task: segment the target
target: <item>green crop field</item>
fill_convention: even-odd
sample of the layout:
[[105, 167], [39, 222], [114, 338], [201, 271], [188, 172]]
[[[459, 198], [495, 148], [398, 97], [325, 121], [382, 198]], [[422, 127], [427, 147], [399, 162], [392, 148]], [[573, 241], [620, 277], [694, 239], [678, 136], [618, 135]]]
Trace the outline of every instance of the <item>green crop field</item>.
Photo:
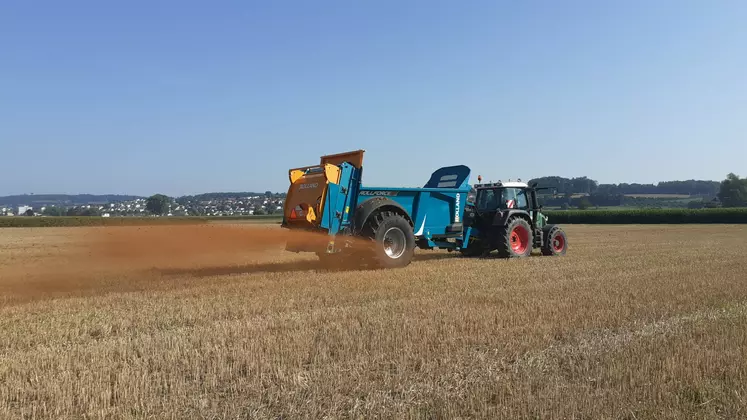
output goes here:
[[551, 223], [566, 224], [680, 224], [703, 223], [747, 223], [747, 208], [722, 208], [717, 209], [636, 209], [580, 210], [546, 211]]

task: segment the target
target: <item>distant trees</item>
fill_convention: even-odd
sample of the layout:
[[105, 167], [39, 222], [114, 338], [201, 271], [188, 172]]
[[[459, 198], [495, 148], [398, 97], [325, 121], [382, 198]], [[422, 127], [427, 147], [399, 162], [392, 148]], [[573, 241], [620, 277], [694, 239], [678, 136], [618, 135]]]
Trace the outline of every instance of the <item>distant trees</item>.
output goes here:
[[72, 207], [68, 208], [64, 215], [69, 216], [100, 216], [100, 212], [98, 208], [92, 207], [83, 206], [81, 207]]
[[64, 216], [66, 211], [64, 208], [56, 206], [48, 206], [50, 207], [45, 207], [43, 211], [42, 212], [43, 215], [48, 216]]
[[540, 191], [541, 201], [545, 206], [559, 208], [584, 207], [612, 207], [616, 206], [637, 207], [684, 207], [695, 208], [721, 206], [720, 202], [714, 200], [724, 188], [731, 190], [724, 197], [738, 197], [729, 204], [729, 198], [724, 205], [747, 205], [747, 204], [735, 204], [740, 202], [739, 182], [734, 181], [734, 176], [729, 179], [726, 186], [717, 181], [702, 180], [666, 181], [655, 184], [623, 183], [617, 184], [600, 184], [596, 181], [587, 177], [568, 178], [557, 176], [547, 176], [529, 180], [529, 184], [536, 183], [541, 187], [549, 187], [551, 191]]
[[719, 191], [719, 181], [694, 180], [678, 181], [666, 181], [655, 184], [622, 183], [618, 184], [600, 184], [596, 181], [587, 177], [567, 178], [556, 176], [549, 176], [531, 179], [530, 183], [537, 182], [539, 186], [554, 188], [558, 194], [587, 194], [601, 196], [614, 196], [630, 194], [672, 194], [705, 196], [714, 197]]
[[718, 197], [721, 202], [723, 207], [743, 207], [747, 206], [747, 178], [741, 178], [733, 173], [729, 173], [726, 179], [721, 182]]
[[549, 207], [559, 207], [563, 208], [576, 207], [580, 208], [621, 206], [634, 207], [679, 207], [695, 209], [700, 208], [727, 207], [747, 207], [747, 178], [742, 178], [731, 172], [723, 181], [688, 180], [684, 181], [668, 181], [655, 184], [599, 184], [595, 181], [585, 177], [573, 178], [565, 178], [556, 176], [537, 178], [528, 181], [532, 183], [537, 182], [539, 186], [553, 188], [555, 193], [541, 192], [543, 204]]
[[716, 181], [688, 180], [686, 181], [667, 181], [658, 183], [656, 187], [657, 189], [657, 194], [677, 194], [700, 195], [713, 197], [719, 192], [719, 183]]
[[597, 181], [585, 177], [571, 178], [565, 178], [557, 176], [548, 176], [539, 178], [531, 179], [529, 183], [537, 182], [539, 186], [553, 188], [559, 194], [564, 194], [585, 193], [589, 194], [595, 192], [598, 187]]
[[705, 202], [702, 200], [693, 200], [688, 202], [687, 208], [692, 209], [700, 209], [705, 207]]
[[171, 202], [171, 198], [162, 194], [156, 194], [147, 198], [146, 203], [146, 209], [151, 213], [155, 215], [162, 215], [167, 213], [169, 209]]
[[581, 210], [585, 210], [591, 207], [592, 207], [592, 203], [585, 197], [579, 201], [578, 208]]

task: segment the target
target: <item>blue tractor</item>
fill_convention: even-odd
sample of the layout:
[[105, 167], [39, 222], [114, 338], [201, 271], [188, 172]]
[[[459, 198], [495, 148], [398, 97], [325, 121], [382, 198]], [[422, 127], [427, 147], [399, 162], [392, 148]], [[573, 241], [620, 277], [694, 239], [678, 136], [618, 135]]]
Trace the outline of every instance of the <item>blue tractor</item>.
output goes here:
[[[498, 189], [497, 185], [473, 188], [469, 185], [470, 169], [463, 165], [444, 167], [436, 170], [422, 188], [369, 187], [361, 185], [364, 150], [323, 156], [319, 165], [289, 170], [290, 185], [284, 207], [282, 228], [312, 232], [319, 235], [291, 235], [286, 244], [286, 250], [297, 252], [314, 252], [325, 263], [334, 264], [344, 261], [358, 261], [380, 268], [404, 267], [411, 262], [415, 248], [457, 250], [467, 255], [486, 254], [495, 247], [496, 241], [490, 238], [500, 233], [492, 223], [500, 222], [514, 230], [506, 236], [509, 241], [527, 241], [526, 236], [539, 229], [539, 246], [547, 241], [545, 218], [538, 211], [516, 208], [511, 212], [504, 212], [497, 206], [490, 211], [486, 191]], [[469, 194], [474, 193], [476, 202], [467, 204]], [[524, 256], [523, 251], [510, 253], [506, 256]], [[526, 222], [514, 222], [517, 217]], [[464, 220], [466, 207], [468, 220]], [[536, 193], [532, 201], [536, 205]]]

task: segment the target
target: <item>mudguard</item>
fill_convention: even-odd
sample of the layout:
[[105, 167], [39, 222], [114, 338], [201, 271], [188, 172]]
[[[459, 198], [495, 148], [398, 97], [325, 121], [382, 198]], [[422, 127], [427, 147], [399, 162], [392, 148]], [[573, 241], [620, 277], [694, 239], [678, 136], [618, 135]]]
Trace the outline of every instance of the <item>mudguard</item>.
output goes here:
[[504, 210], [496, 213], [492, 225], [495, 226], [506, 226], [509, 220], [514, 216], [520, 216], [525, 218], [529, 221], [531, 221], [531, 217], [528, 211], [522, 210]]
[[405, 209], [398, 203], [386, 197], [374, 197], [363, 202], [356, 208], [355, 215], [355, 231], [357, 232], [361, 230], [370, 216], [376, 211], [383, 208], [391, 209], [391, 210], [402, 214], [413, 227], [414, 223]]

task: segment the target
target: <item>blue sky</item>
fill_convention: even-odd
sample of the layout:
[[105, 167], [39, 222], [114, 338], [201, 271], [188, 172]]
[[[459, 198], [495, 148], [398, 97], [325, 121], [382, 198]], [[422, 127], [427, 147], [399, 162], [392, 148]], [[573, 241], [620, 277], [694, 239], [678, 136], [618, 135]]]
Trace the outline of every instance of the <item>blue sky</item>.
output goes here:
[[721, 179], [731, 171], [747, 176], [747, 2], [741, 1], [449, 1], [141, 1], [113, 2], [69, 0], [3, 3], [0, 9], [0, 193], [116, 193], [181, 195], [209, 191], [286, 190], [288, 168], [317, 163], [320, 155], [362, 148], [367, 149], [364, 182], [370, 186], [421, 186], [439, 166], [465, 164], [488, 179], [553, 175], [588, 176], [603, 182], [653, 182], [676, 179]]

